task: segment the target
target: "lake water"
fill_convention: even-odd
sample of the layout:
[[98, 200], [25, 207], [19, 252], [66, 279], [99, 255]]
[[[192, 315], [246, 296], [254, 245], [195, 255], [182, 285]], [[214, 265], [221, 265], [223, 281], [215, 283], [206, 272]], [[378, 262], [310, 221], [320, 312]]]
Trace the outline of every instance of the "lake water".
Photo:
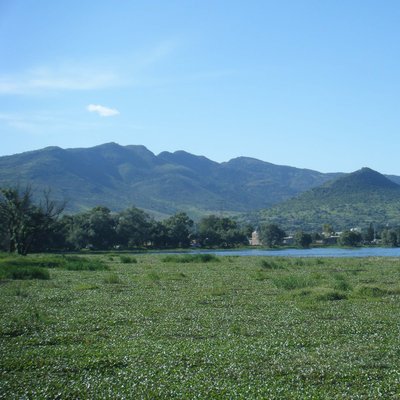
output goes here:
[[385, 248], [377, 247], [375, 248], [357, 248], [353, 249], [333, 248], [296, 249], [282, 249], [278, 250], [256, 249], [234, 250], [204, 250], [198, 249], [190, 251], [180, 252], [167, 252], [170, 254], [214, 254], [220, 256], [264, 256], [303, 257], [382, 257], [400, 257], [400, 248]]

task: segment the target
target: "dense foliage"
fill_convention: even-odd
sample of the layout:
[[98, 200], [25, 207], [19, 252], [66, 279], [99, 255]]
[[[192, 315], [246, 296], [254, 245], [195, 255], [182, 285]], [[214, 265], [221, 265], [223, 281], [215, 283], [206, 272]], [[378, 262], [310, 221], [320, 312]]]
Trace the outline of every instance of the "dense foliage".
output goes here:
[[[211, 247], [234, 247], [248, 245], [253, 229], [249, 224], [239, 224], [238, 220], [222, 216], [210, 215], [202, 218], [196, 223], [183, 211], [161, 221], [156, 220], [144, 211], [134, 207], [116, 213], [103, 206], [98, 206], [84, 212], [60, 217], [64, 205], [51, 200], [49, 193], [45, 193], [42, 201], [38, 204], [33, 201], [31, 188], [22, 189], [18, 188], [0, 189], [0, 249], [25, 255], [29, 252], [40, 252], [56, 250], [75, 250], [88, 249], [92, 250], [164, 248]], [[313, 244], [338, 244], [346, 246], [357, 246], [361, 244], [382, 244], [386, 246], [397, 246], [400, 242], [400, 229], [389, 227], [380, 228], [370, 224], [362, 230], [345, 230], [340, 236], [336, 234], [331, 224], [324, 223], [319, 230], [308, 232], [301, 230], [288, 235], [277, 223], [265, 223], [259, 225], [257, 231], [262, 245], [269, 247], [288, 245], [306, 248]]]
[[0, 219], [1, 225], [0, 240], [1, 248], [10, 252], [17, 252], [25, 255], [29, 251], [72, 250], [90, 249], [97, 250], [151, 248], [184, 248], [192, 245], [229, 247], [248, 244], [248, 237], [252, 231], [249, 227], [243, 228], [230, 218], [211, 215], [200, 220], [198, 227], [186, 213], [180, 212], [161, 221], [157, 221], [142, 210], [132, 207], [118, 213], [113, 213], [107, 207], [98, 206], [84, 212], [71, 215], [64, 215], [59, 219], [62, 208], [52, 201], [47, 194], [44, 202], [37, 205], [33, 201], [30, 189], [12, 189], [3, 189], [0, 201]]

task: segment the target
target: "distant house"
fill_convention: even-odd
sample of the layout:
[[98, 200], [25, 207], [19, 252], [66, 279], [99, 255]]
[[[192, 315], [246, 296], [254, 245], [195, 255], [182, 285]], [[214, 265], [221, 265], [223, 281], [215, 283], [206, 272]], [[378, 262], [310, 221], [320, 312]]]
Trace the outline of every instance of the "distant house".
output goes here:
[[340, 237], [341, 232], [336, 232], [336, 233], [329, 236], [330, 237], [325, 237], [323, 241], [325, 245], [333, 245], [337, 244]]
[[253, 231], [250, 239], [249, 240], [249, 244], [252, 246], [260, 246], [262, 244], [259, 235], [259, 234], [256, 229], [255, 231]]

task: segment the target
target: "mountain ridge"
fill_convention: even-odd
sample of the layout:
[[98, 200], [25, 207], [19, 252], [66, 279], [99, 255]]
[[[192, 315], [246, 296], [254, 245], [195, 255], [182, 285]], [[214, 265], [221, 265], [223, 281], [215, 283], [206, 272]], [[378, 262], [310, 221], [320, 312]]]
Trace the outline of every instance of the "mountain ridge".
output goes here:
[[[194, 218], [206, 214], [224, 212], [231, 215], [272, 207], [311, 189], [328, 184], [330, 180], [346, 175], [342, 173], [322, 173], [314, 170], [274, 164], [250, 157], [240, 156], [225, 162], [219, 163], [201, 155], [195, 155], [182, 150], [172, 152], [164, 151], [157, 155], [142, 145], [121, 146], [113, 141], [89, 148], [73, 148], [65, 149], [55, 146], [13, 155], [0, 157], [0, 186], [21, 185], [30, 184], [39, 191], [50, 187], [55, 198], [68, 200], [68, 212], [80, 211], [99, 205], [103, 205], [117, 211], [134, 205], [160, 217], [170, 215], [178, 211], [186, 211]], [[392, 180], [400, 177], [392, 176]]]

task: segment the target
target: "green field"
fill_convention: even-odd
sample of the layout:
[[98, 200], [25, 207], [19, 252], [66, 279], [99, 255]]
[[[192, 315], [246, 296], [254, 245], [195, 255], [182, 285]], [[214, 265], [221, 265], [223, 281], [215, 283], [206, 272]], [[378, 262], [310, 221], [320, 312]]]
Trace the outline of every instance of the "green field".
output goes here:
[[316, 259], [237, 257], [205, 257], [146, 255], [124, 256], [106, 254], [86, 257], [32, 256], [21, 258], [0, 257], [0, 399], [131, 399], [142, 398], [211, 399], [215, 398], [314, 399], [400, 399], [400, 260], [385, 258], [355, 259]]

